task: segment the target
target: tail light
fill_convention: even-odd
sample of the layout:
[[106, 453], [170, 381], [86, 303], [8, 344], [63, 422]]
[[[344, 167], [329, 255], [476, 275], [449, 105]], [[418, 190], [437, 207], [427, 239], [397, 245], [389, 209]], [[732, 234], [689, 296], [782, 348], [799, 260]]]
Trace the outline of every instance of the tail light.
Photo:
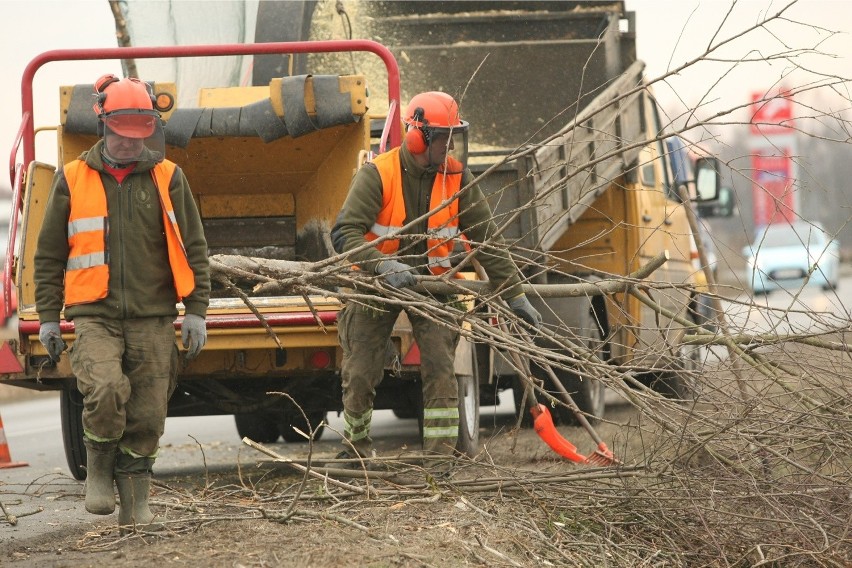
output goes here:
[[313, 351], [309, 357], [309, 362], [310, 366], [316, 369], [325, 369], [331, 366], [332, 359], [330, 354], [326, 351], [323, 350]]

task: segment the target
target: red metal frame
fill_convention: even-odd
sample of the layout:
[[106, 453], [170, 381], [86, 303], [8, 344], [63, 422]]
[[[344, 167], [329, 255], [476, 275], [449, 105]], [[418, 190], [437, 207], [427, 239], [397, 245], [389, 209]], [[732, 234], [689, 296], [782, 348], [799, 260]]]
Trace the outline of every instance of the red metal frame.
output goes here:
[[[370, 40], [335, 40], [334, 41], [282, 42], [251, 44], [234, 44], [178, 46], [54, 50], [37, 55], [25, 68], [21, 83], [22, 121], [10, 156], [9, 171], [13, 189], [13, 203], [4, 269], [3, 296], [3, 308], [8, 315], [11, 310], [11, 290], [13, 257], [18, 225], [18, 214], [21, 207], [23, 174], [35, 158], [35, 146], [33, 80], [37, 71], [47, 63], [62, 61], [139, 59], [160, 58], [343, 52], [363, 51], [373, 53], [382, 59], [387, 69], [389, 114], [382, 138], [383, 146], [389, 136], [391, 148], [401, 145], [401, 129], [394, 126], [400, 124], [400, 83], [399, 68], [394, 56], [385, 46]], [[295, 314], [269, 314], [270, 324], [279, 325], [273, 321], [288, 325], [310, 325], [316, 323], [313, 314], [306, 312]], [[234, 319], [216, 315], [208, 321], [208, 327], [243, 327], [257, 324], [258, 320], [252, 316]], [[19, 322], [19, 332], [26, 334], [38, 332], [38, 322]], [[337, 312], [328, 312], [334, 317], [320, 316], [324, 324], [333, 324]], [[16, 159], [21, 147], [23, 151], [23, 163], [17, 163]], [[74, 324], [62, 322], [70, 332]]]
[[[317, 312], [316, 316], [311, 312], [292, 312], [263, 314], [265, 319], [270, 326], [305, 326], [316, 325], [318, 320], [325, 326], [335, 326], [338, 315], [336, 311]], [[218, 314], [207, 319], [207, 329], [229, 329], [255, 327], [259, 326], [259, 320], [256, 316], [248, 314]], [[20, 321], [19, 330], [23, 335], [36, 335], [39, 330], [39, 322], [34, 320]], [[64, 333], [70, 333], [74, 331], [74, 323], [62, 320], [60, 324], [60, 330]], [[176, 329], [180, 329], [183, 318], [179, 318], [175, 325]]]

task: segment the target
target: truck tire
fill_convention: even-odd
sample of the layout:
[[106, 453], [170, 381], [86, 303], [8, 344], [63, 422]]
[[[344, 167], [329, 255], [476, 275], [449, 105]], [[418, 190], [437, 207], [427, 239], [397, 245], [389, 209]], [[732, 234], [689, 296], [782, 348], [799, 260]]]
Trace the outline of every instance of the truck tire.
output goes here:
[[470, 457], [474, 457], [478, 451], [479, 429], [479, 382], [477, 372], [472, 375], [456, 375], [459, 395], [459, 431], [456, 449], [457, 453]]
[[87, 464], [86, 449], [83, 442], [82, 412], [83, 406], [83, 397], [73, 382], [69, 385], [64, 385], [60, 393], [60, 408], [63, 443], [67, 462], [71, 473], [74, 478], [81, 481], [86, 479], [86, 468]]
[[293, 428], [297, 428], [306, 434], [310, 434], [311, 430], [314, 430], [314, 441], [318, 441], [321, 437], [324, 431], [324, 425], [321, 425], [326, 417], [326, 412], [322, 411], [310, 412], [306, 413], [309, 425], [304, 424], [304, 418], [300, 412], [296, 411], [284, 411], [278, 426], [281, 435], [286, 442], [295, 443], [305, 443], [309, 440]]
[[516, 417], [520, 417], [520, 428], [531, 428], [533, 424], [532, 416], [528, 410], [531, 402], [528, 399], [523, 407], [521, 405], [524, 398], [525, 382], [519, 377], [515, 376], [512, 380], [512, 389], [514, 398], [515, 412]]
[[277, 441], [280, 435], [279, 426], [275, 415], [267, 412], [260, 413], [246, 413], [234, 415], [236, 427], [240, 438], [248, 438], [259, 443], [273, 443]]
[[668, 398], [689, 401], [694, 399], [696, 392], [694, 380], [694, 374], [699, 366], [700, 353], [698, 348], [693, 346], [679, 345], [677, 353], [677, 359], [672, 362], [673, 369], [661, 372], [652, 378], [650, 386], [653, 390]]
[[[585, 415], [590, 424], [597, 424], [605, 414], [605, 398], [606, 388], [603, 382], [568, 370], [554, 368], [553, 370], [578, 407]], [[593, 307], [581, 311], [577, 329], [577, 342], [583, 337], [584, 347], [602, 359], [604, 358], [604, 344], [602, 334], [594, 316]], [[579, 425], [578, 421], [571, 409], [563, 405], [559, 405], [554, 413], [556, 423]], [[533, 365], [533, 371], [536, 377], [542, 379], [547, 390], [558, 400], [562, 400], [561, 395], [553, 387], [552, 380], [545, 370]]]
[[395, 401], [400, 405], [392, 409], [394, 416], [400, 419], [417, 419], [421, 434], [422, 434], [423, 409], [422, 396], [422, 381], [416, 380], [399, 388], [399, 394]]

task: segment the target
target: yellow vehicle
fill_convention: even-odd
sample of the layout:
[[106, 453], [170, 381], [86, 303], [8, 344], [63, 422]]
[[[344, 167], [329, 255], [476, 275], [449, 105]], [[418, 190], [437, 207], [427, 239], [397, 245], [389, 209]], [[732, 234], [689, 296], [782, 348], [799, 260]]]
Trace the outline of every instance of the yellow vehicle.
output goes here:
[[[162, 111], [168, 158], [179, 164], [188, 179], [201, 215], [211, 255], [226, 254], [285, 260], [322, 260], [333, 254], [323, 237], [343, 204], [351, 177], [373, 145], [366, 78], [361, 75], [305, 75], [272, 79], [264, 86], [204, 88], [198, 94], [196, 107], [178, 107], [179, 85], [152, 81], [153, 91]], [[320, 428], [327, 411], [341, 409], [339, 370], [341, 356], [335, 328], [340, 301], [327, 296], [264, 296], [251, 299], [281, 343], [281, 347], [234, 290], [214, 285], [207, 321], [208, 343], [200, 356], [180, 369], [178, 386], [170, 402], [169, 416], [217, 414], [235, 414], [238, 432], [261, 442], [305, 440], [294, 429]], [[36, 156], [32, 81], [39, 67], [54, 60], [115, 59], [122, 57], [185, 57], [332, 51], [367, 51], [385, 62], [388, 92], [396, 112], [385, 121], [380, 143], [389, 147], [400, 143], [401, 131], [398, 71], [394, 57], [382, 46], [372, 41], [299, 43], [86, 50], [50, 51], [33, 60], [23, 77], [22, 127], [12, 155], [22, 158], [11, 170], [15, 207], [12, 217], [6, 269], [5, 307], [9, 310], [13, 284], [17, 293], [18, 338], [3, 343], [0, 361], [0, 382], [33, 389], [60, 389], [63, 433], [68, 464], [76, 478], [85, 478], [85, 450], [82, 444], [81, 395], [77, 390], [67, 353], [54, 365], [39, 341], [34, 285], [34, 256], [43, 212], [57, 165], [45, 163]], [[92, 84], [83, 83], [59, 87], [61, 123], [55, 127], [59, 166], [70, 161], [97, 141], [97, 119], [91, 110]], [[405, 409], [418, 403], [409, 382], [387, 381], [376, 407]], [[461, 346], [459, 373], [472, 378], [472, 349]], [[74, 342], [74, 322], [60, 322], [64, 340], [70, 345]], [[402, 327], [396, 345], [412, 347]], [[268, 391], [287, 392], [293, 400], [267, 395]], [[308, 425], [296, 405], [307, 414]]]
[[[56, 165], [37, 158], [33, 79], [40, 66], [59, 60], [365, 52], [384, 63], [381, 76], [353, 73], [349, 59], [337, 70], [323, 58], [309, 74], [268, 78], [256, 86], [203, 88], [192, 107], [177, 104], [163, 114], [169, 158], [184, 169], [200, 210], [211, 253], [318, 262], [333, 254], [324, 237], [344, 201], [351, 177], [368, 153], [399, 145], [402, 133], [398, 110], [414, 93], [442, 87], [455, 94], [467, 88], [462, 103], [474, 137], [469, 166], [477, 173], [490, 172], [480, 181], [522, 271], [535, 283], [579, 282], [629, 273], [665, 250], [671, 258], [652, 278], [671, 285], [655, 294], [664, 308], [687, 315], [694, 300], [695, 277], [685, 205], [678, 199], [656, 102], [642, 83], [642, 63], [635, 60], [632, 32], [618, 31], [623, 8], [575, 11], [561, 8], [530, 19], [475, 3], [439, 3], [454, 15], [426, 13], [433, 3], [364, 3], [384, 10], [419, 9], [416, 25], [393, 14], [372, 16], [373, 25], [394, 30], [414, 45], [352, 40], [60, 51], [42, 54], [27, 67], [22, 83], [22, 123], [10, 170], [15, 200], [5, 272], [4, 304], [8, 312], [13, 285], [17, 293], [18, 336], [0, 347], [0, 382], [30, 388], [60, 390], [64, 444], [69, 467], [76, 478], [85, 478], [85, 450], [82, 444], [81, 401], [66, 355], [54, 365], [38, 340], [38, 320], [34, 303], [33, 258], [41, 218], [55, 170], [93, 144], [97, 137], [89, 81], [61, 87]], [[330, 296], [264, 296], [251, 298], [281, 342], [281, 348], [243, 301], [230, 288], [215, 289], [208, 314], [209, 342], [199, 357], [181, 368], [168, 416], [234, 414], [239, 434], [263, 442], [304, 440], [293, 428], [318, 427], [329, 411], [341, 411], [340, 352], [335, 326], [340, 303]], [[612, 363], [631, 366], [676, 394], [684, 390], [677, 371], [691, 362], [679, 345], [684, 326], [661, 317], [629, 295], [536, 300], [545, 320], [566, 335], [576, 334]], [[463, 339], [456, 354], [461, 424], [459, 450], [470, 452], [478, 445], [479, 404], [496, 404], [498, 392], [517, 386], [517, 379], [498, 352]], [[403, 318], [398, 324], [375, 405], [412, 418], [420, 413], [419, 353]], [[604, 414], [604, 385], [563, 370], [559, 375], [582, 409], [595, 418]], [[560, 64], [551, 97], [534, 97], [531, 60]], [[164, 101], [181, 100], [181, 85], [144, 77]], [[714, 199], [717, 186], [712, 159], [698, 165], [709, 189], [703, 198]], [[469, 82], [471, 65], [487, 51], [496, 64], [481, 70], [481, 81]], [[442, 78], [421, 71], [427, 61], [450, 61], [439, 66]], [[387, 90], [387, 101], [372, 103], [367, 95], [378, 85]], [[448, 41], [452, 26], [462, 26], [470, 42]], [[74, 341], [73, 323], [61, 321], [64, 340]], [[540, 117], [564, 116], [542, 128]], [[498, 87], [514, 76], [511, 90]], [[586, 61], [588, 77], [577, 80]], [[294, 403], [307, 413], [307, 426]], [[292, 400], [269, 393], [288, 392]], [[573, 36], [556, 40], [547, 33]]]
[[[488, 174], [480, 181], [507, 241], [531, 283], [577, 283], [630, 273], [665, 250], [671, 259], [649, 279], [659, 285], [652, 295], [663, 308], [696, 322], [698, 292], [706, 290], [706, 280], [691, 258], [695, 247], [687, 216], [688, 203], [681, 202], [678, 187], [685, 184], [697, 201], [715, 201], [719, 191], [718, 164], [712, 158], [697, 161], [694, 179], [676, 179], [673, 170], [673, 157], [665, 143], [668, 137], [657, 102], [643, 76], [644, 63], [636, 59], [634, 19], [621, 2], [428, 2], [406, 3], [382, 2], [359, 5], [367, 33], [379, 35], [401, 62], [403, 97], [438, 85], [461, 98], [462, 115], [471, 125], [470, 165], [475, 174]], [[689, 374], [680, 372], [693, 366], [695, 353], [680, 344], [686, 326], [659, 315], [631, 294], [608, 297], [541, 299], [534, 303], [548, 323], [567, 337], [578, 336], [612, 365], [629, 366], [639, 378], [671, 395], [687, 395]], [[493, 402], [502, 389], [520, 386], [505, 359], [480, 348], [481, 400]], [[582, 410], [595, 418], [604, 414], [604, 385], [564, 369], [558, 374]], [[563, 419], [573, 419], [567, 407], [558, 411]]]

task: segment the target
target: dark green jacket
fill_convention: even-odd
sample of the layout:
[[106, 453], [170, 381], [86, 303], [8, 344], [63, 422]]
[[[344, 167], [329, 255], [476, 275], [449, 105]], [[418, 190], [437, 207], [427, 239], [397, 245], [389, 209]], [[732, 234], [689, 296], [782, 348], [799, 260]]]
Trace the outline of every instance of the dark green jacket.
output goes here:
[[[108, 248], [109, 280], [109, 294], [104, 300], [67, 307], [65, 317], [68, 321], [80, 315], [119, 319], [162, 316], [173, 317], [177, 316], [176, 296], [166, 245], [162, 212], [157, 191], [150, 173], [156, 162], [140, 162], [119, 187], [114, 177], [104, 171], [101, 154], [102, 140], [79, 157], [90, 167], [100, 172], [106, 193], [109, 222]], [[70, 211], [70, 193], [64, 172], [61, 168], [55, 175], [38, 240], [35, 261], [36, 308], [41, 322], [57, 321], [64, 304], [64, 274], [69, 251], [67, 228]], [[190, 265], [195, 273], [196, 288], [183, 302], [188, 313], [205, 317], [210, 295], [210, 281], [206, 242], [199, 214], [183, 172], [178, 167], [168, 189]]]
[[[479, 251], [476, 258], [482, 265], [494, 286], [509, 287], [502, 297], [508, 298], [521, 293], [518, 270], [500, 237], [493, 237], [497, 230], [492, 213], [478, 185], [467, 187], [474, 178], [469, 170], [465, 170], [461, 185], [463, 189], [459, 198], [459, 228], [473, 244], [486, 243], [490, 245]], [[357, 249], [366, 243], [365, 235], [375, 222], [382, 207], [382, 182], [377, 169], [369, 162], [355, 174], [346, 199], [332, 232], [332, 238], [337, 252], [348, 252]], [[408, 150], [403, 146], [399, 153], [403, 171], [403, 190], [406, 212], [405, 225], [429, 211], [430, 198], [437, 168], [424, 169], [416, 163]], [[404, 233], [413, 237], [402, 236], [399, 251], [395, 256], [402, 262], [416, 267], [421, 274], [429, 274], [426, 252], [427, 219], [423, 219]], [[351, 254], [349, 259], [371, 273], [375, 271], [375, 265], [385, 257], [377, 248], [370, 246]]]

